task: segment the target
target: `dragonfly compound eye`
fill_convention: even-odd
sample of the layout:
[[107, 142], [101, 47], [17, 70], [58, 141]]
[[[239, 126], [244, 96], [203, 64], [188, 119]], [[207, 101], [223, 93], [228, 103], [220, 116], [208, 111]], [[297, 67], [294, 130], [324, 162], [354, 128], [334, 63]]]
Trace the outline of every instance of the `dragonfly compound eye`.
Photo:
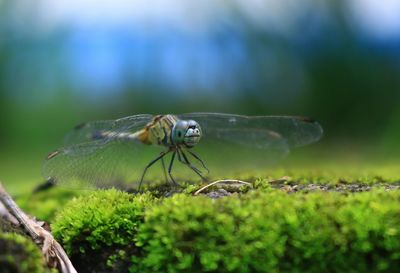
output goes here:
[[188, 123], [188, 127], [184, 137], [184, 144], [189, 148], [193, 147], [194, 146], [200, 141], [201, 135], [201, 129], [199, 125], [196, 121], [192, 120], [189, 120]]
[[172, 130], [172, 139], [175, 144], [182, 144], [184, 141], [185, 135], [187, 131], [188, 127], [188, 122], [184, 120], [181, 120], [177, 121]]

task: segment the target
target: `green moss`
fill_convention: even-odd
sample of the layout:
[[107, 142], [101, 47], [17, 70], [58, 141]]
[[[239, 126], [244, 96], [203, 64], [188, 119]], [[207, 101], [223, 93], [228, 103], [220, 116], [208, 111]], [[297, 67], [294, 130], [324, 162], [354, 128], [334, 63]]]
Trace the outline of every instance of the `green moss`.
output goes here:
[[150, 194], [137, 195], [137, 196], [112, 189], [113, 190], [98, 191], [88, 195], [73, 199], [62, 212], [58, 214], [52, 227], [55, 238], [60, 242], [71, 257], [73, 262], [78, 268], [83, 268], [78, 272], [90, 272], [89, 268], [96, 271], [101, 270], [107, 272], [112, 270], [108, 267], [117, 268], [114, 272], [119, 270], [124, 267], [117, 259], [123, 259], [127, 256], [125, 252], [132, 255], [138, 251], [135, 246], [137, 230], [143, 220], [145, 209], [153, 204], [154, 199]]
[[[190, 185], [182, 193], [166, 198], [155, 198], [161, 194], [132, 195], [114, 190], [99, 191], [74, 199], [58, 214], [52, 227], [56, 239], [60, 241], [70, 255], [79, 272], [142, 272], [330, 272], [396, 272], [400, 264], [400, 190], [387, 191], [380, 189], [354, 194], [324, 191], [306, 193], [288, 194], [271, 186], [266, 178], [255, 181], [253, 189], [242, 190], [228, 197], [217, 199], [190, 195], [197, 189]], [[288, 184], [296, 183], [297, 177], [290, 180]]]
[[134, 264], [131, 268], [131, 272], [327, 272], [395, 272], [400, 265], [400, 193], [376, 191], [348, 196], [336, 193], [321, 193], [290, 195], [278, 191], [252, 192], [241, 197], [233, 196], [213, 201], [204, 197], [193, 197], [178, 195], [166, 200], [162, 205], [153, 207], [146, 212], [145, 222], [140, 227], [137, 245], [142, 248], [141, 256], [131, 258]]
[[5, 273], [31, 273], [52, 272], [44, 266], [43, 259], [40, 251], [38, 248], [30, 239], [18, 234], [12, 233], [4, 233], [0, 232], [0, 272]]

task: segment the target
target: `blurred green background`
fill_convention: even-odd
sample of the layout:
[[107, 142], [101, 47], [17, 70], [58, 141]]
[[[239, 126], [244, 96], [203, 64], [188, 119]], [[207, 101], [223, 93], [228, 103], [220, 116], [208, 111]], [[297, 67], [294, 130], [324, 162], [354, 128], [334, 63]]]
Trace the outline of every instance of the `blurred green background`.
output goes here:
[[315, 117], [324, 127], [326, 137], [318, 144], [307, 148], [319, 150], [326, 155], [338, 153], [344, 156], [368, 157], [374, 159], [384, 156], [396, 159], [400, 146], [400, 2], [396, 0], [339, 0], [323, 1], [314, 0], [294, 1], [286, 0], [182, 1], [102, 1], [0, 0], [0, 178], [12, 189], [20, 181], [36, 183], [40, 180], [41, 162], [48, 152], [61, 145], [64, 134], [74, 125], [87, 120], [110, 119], [141, 113], [177, 113], [199, 111], [223, 112], [254, 115], [298, 115]]

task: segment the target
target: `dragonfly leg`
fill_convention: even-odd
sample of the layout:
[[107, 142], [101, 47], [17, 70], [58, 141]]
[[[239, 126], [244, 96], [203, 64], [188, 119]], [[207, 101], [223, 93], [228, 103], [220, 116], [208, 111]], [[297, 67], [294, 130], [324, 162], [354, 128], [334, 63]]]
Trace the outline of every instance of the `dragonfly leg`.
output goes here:
[[175, 154], [176, 156], [177, 151], [174, 151], [172, 155], [168, 170], [168, 173], [170, 178], [173, 183], [174, 184], [178, 186], [180, 186], [179, 183], [176, 182], [172, 175], [172, 171], [173, 163], [175, 159]]
[[[194, 171], [197, 173], [201, 173], [201, 171], [190, 163], [186, 156], [184, 157], [183, 153], [182, 149], [181, 151], [180, 149], [177, 153], [178, 157], [178, 160], [183, 164], [189, 167]], [[183, 156], [184, 158], [183, 160], [182, 158]], [[182, 156], [181, 155], [182, 153]]]
[[167, 173], [165, 165], [164, 157], [162, 157], [161, 160], [163, 171], [166, 183], [170, 182], [169, 181], [167, 175]]
[[207, 168], [205, 164], [200, 157], [191, 151], [189, 150], [185, 150], [190, 154], [194, 157], [194, 158], [198, 160], [202, 166], [207, 172], [208, 173], [210, 172], [208, 168]]
[[148, 169], [149, 168], [155, 163], [159, 160], [163, 158], [164, 156], [170, 152], [170, 150], [169, 150], [165, 152], [161, 152], [160, 155], [155, 158], [155, 159], [148, 163], [149, 164], [145, 167], [141, 177], [138, 189], [140, 191], [141, 186], [145, 175]]
[[[202, 178], [203, 181], [206, 181], [206, 179], [197, 168], [192, 165], [188, 159], [185, 154], [182, 150], [179, 150], [177, 151], [178, 155], [178, 160], [182, 163], [186, 165], [190, 168], [198, 175]], [[180, 154], [182, 155], [183, 159], [183, 161], [181, 157], [180, 158]]]

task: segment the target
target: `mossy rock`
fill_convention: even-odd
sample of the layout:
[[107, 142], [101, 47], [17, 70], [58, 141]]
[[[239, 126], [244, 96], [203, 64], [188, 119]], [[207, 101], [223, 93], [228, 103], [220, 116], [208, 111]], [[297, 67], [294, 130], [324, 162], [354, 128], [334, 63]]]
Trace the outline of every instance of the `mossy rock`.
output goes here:
[[57, 272], [49, 269], [45, 266], [42, 255], [39, 249], [30, 239], [25, 237], [22, 235], [14, 233], [5, 233], [0, 231], [0, 273], [44, 273]]
[[275, 189], [261, 188], [242, 194], [237, 194], [214, 200], [201, 195], [196, 197], [186, 194], [177, 194], [169, 198], [156, 199], [149, 194], [133, 195], [112, 190], [98, 192], [73, 200], [56, 218], [53, 228], [55, 236], [72, 256], [72, 260], [79, 272], [344, 272], [396, 272], [400, 266], [400, 191], [375, 190], [354, 194], [343, 194], [336, 192], [321, 192], [290, 194]]
[[140, 227], [137, 245], [142, 248], [141, 256], [131, 258], [135, 265], [131, 267], [131, 272], [396, 272], [400, 265], [400, 192], [375, 191], [353, 195], [323, 192], [308, 194], [289, 195], [279, 191], [272, 190], [265, 192], [252, 192], [245, 195], [213, 200], [203, 197], [193, 197], [178, 195], [166, 200], [162, 205], [153, 207], [147, 211], [144, 223]]
[[137, 196], [112, 189], [112, 190], [94, 192], [91, 194], [77, 198], [72, 200], [61, 213], [57, 215], [56, 220], [52, 226], [53, 234], [58, 241], [61, 242], [64, 248], [70, 256], [72, 262], [79, 272], [127, 272], [130, 256], [137, 255], [138, 249], [135, 245], [137, 234], [137, 230], [143, 221], [145, 209], [149, 208], [156, 200], [150, 195], [146, 194]]

